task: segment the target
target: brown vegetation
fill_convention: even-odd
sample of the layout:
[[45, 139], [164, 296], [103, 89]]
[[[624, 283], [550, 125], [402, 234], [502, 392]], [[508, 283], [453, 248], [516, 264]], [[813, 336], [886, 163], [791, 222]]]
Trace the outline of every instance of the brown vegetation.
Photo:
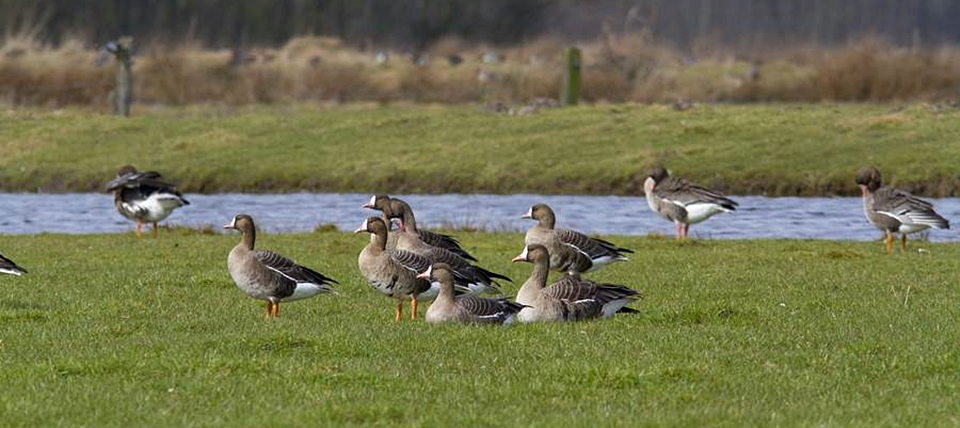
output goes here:
[[[507, 49], [468, 44], [456, 38], [444, 38], [422, 53], [363, 51], [344, 46], [338, 39], [319, 37], [297, 37], [278, 49], [212, 50], [192, 44], [172, 46], [141, 46], [134, 65], [135, 99], [144, 105], [180, 105], [198, 103], [250, 104], [295, 101], [407, 101], [453, 103], [476, 102], [520, 102], [539, 97], [556, 98], [561, 78], [559, 55], [564, 44], [549, 37]], [[589, 102], [674, 102], [678, 100], [702, 102], [929, 101], [955, 101], [960, 91], [960, 49], [955, 47], [908, 49], [869, 39], [834, 48], [802, 46], [741, 54], [718, 45], [700, 44], [691, 55], [650, 41], [641, 35], [617, 36], [610, 33], [594, 42], [580, 44], [584, 57], [583, 98]], [[8, 37], [0, 47], [0, 101], [8, 105], [52, 106], [77, 105], [107, 106], [113, 79], [113, 61], [103, 53], [75, 41], [53, 47], [36, 43], [27, 38]]]

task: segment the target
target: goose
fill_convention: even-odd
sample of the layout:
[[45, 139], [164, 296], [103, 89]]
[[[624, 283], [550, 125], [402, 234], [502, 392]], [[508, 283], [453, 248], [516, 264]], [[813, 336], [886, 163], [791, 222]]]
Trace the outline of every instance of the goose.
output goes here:
[[0, 253], [0, 273], [9, 274], [19, 276], [23, 274], [28, 273], [27, 270], [19, 266], [14, 262]]
[[901, 252], [906, 251], [907, 234], [924, 230], [929, 228], [944, 229], [950, 229], [949, 221], [944, 218], [934, 211], [932, 204], [926, 201], [922, 200], [907, 192], [899, 189], [882, 186], [882, 179], [880, 171], [874, 167], [863, 167], [856, 173], [855, 180], [862, 192], [864, 213], [866, 217], [872, 224], [885, 233], [887, 253], [891, 253], [894, 239], [893, 233], [901, 233]]
[[[384, 220], [389, 223], [392, 219], [399, 219], [400, 223], [399, 229], [416, 236], [425, 243], [431, 246], [445, 249], [456, 254], [469, 261], [478, 261], [471, 254], [462, 248], [458, 240], [454, 236], [433, 232], [426, 230], [418, 229], [413, 211], [406, 202], [398, 198], [392, 198], [382, 193], [371, 197], [369, 202], [362, 205], [363, 208], [374, 209], [382, 212]], [[395, 240], [388, 243], [388, 247], [393, 248], [396, 244]]]
[[532, 206], [521, 218], [533, 219], [538, 222], [526, 232], [524, 241], [525, 245], [542, 245], [546, 247], [551, 255], [550, 262], [550, 267], [560, 272], [583, 273], [596, 270], [614, 261], [625, 261], [629, 260], [623, 253], [633, 253], [631, 249], [622, 248], [610, 242], [597, 238], [593, 238], [574, 230], [555, 228], [556, 218], [554, 211], [548, 205], [540, 203]]
[[686, 238], [691, 224], [699, 223], [720, 212], [731, 212], [736, 210], [738, 203], [728, 198], [718, 191], [706, 188], [682, 178], [671, 177], [666, 169], [660, 165], [655, 165], [650, 171], [644, 183], [644, 189], [650, 209], [669, 221], [674, 222], [676, 231], [676, 240], [682, 240]]
[[118, 212], [125, 217], [136, 222], [136, 235], [140, 238], [143, 221], [152, 223], [154, 238], [158, 235], [157, 223], [168, 217], [174, 210], [189, 203], [175, 187], [163, 181], [161, 175], [154, 171], [148, 171], [138, 172], [136, 168], [129, 164], [120, 168], [116, 177], [105, 185], [105, 190], [114, 193], [114, 204]]
[[[446, 263], [452, 267], [456, 274], [456, 284], [465, 288], [468, 293], [474, 294], [486, 292], [500, 294], [499, 284], [495, 280], [504, 280], [512, 282], [510, 278], [503, 275], [472, 264], [462, 257], [446, 249], [432, 246], [424, 242], [415, 234], [406, 229], [388, 233], [386, 248], [410, 252], [426, 259], [429, 264], [440, 262]], [[410, 213], [409, 206], [404, 201], [394, 198], [391, 202], [388, 217], [398, 215], [405, 216]], [[412, 226], [415, 231], [415, 220], [409, 221], [408, 217], [408, 222], [405, 226]], [[431, 292], [434, 296], [439, 289], [434, 287]]]
[[264, 300], [267, 317], [278, 317], [280, 302], [300, 300], [324, 293], [337, 293], [329, 284], [337, 284], [337, 281], [311, 269], [297, 264], [293, 261], [275, 252], [266, 250], [254, 250], [256, 230], [253, 218], [246, 214], [238, 214], [222, 228], [241, 231], [241, 241], [230, 252], [227, 259], [228, 270], [235, 284], [250, 297], [257, 299]]
[[515, 303], [505, 298], [485, 298], [469, 295], [455, 295], [454, 280], [454, 274], [452, 268], [444, 263], [435, 263], [416, 276], [420, 278], [433, 280], [439, 283], [439, 294], [427, 310], [425, 318], [428, 323], [452, 322], [482, 324], [511, 324], [515, 315], [526, 306]]
[[402, 318], [403, 300], [411, 300], [411, 319], [415, 319], [417, 312], [417, 303], [422, 294], [427, 293], [431, 288], [431, 284], [428, 280], [415, 277], [418, 273], [424, 271], [430, 266], [430, 262], [422, 257], [407, 251], [387, 248], [388, 232], [387, 224], [380, 217], [368, 217], [354, 233], [371, 233], [372, 239], [359, 254], [358, 261], [359, 269], [362, 275], [375, 290], [386, 296], [397, 300], [395, 312], [395, 321], [400, 322]]
[[581, 278], [578, 274], [566, 274], [555, 282], [547, 286], [550, 256], [547, 248], [541, 245], [534, 244], [525, 246], [521, 254], [513, 258], [513, 262], [530, 262], [535, 266], [529, 278], [518, 291], [516, 303], [528, 306], [523, 308], [517, 316], [517, 320], [523, 323], [549, 321], [578, 321], [601, 317], [606, 319], [619, 311], [633, 312], [624, 306], [640, 297], [637, 291], [622, 285], [598, 283]]

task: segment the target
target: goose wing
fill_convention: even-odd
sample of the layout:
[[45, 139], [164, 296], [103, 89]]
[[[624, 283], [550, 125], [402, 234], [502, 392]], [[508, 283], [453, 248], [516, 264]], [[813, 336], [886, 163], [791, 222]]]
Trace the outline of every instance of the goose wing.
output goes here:
[[578, 251], [586, 255], [591, 259], [596, 259], [602, 257], [623, 257], [623, 253], [633, 253], [632, 250], [620, 247], [608, 241], [596, 238], [592, 238], [582, 233], [573, 230], [565, 229], [555, 229], [556, 236], [562, 243], [574, 247]]
[[653, 190], [656, 195], [663, 199], [682, 206], [686, 206], [697, 203], [708, 203], [718, 205], [728, 210], [735, 210], [739, 204], [719, 192], [699, 185], [682, 178], [674, 177], [668, 177], [657, 183]]
[[297, 283], [311, 283], [321, 285], [333, 283], [334, 284], [339, 283], [334, 279], [326, 276], [314, 270], [296, 263], [292, 260], [275, 252], [267, 250], [256, 250], [253, 254], [256, 259], [266, 267], [288, 279]]
[[0, 254], [0, 273], [4, 273], [11, 274], [19, 276], [27, 272], [27, 271], [8, 258]]
[[905, 224], [923, 224], [942, 229], [949, 229], [949, 222], [944, 218], [934, 211], [932, 204], [917, 197], [903, 190], [883, 187], [874, 192], [874, 210], [879, 213], [893, 217]]

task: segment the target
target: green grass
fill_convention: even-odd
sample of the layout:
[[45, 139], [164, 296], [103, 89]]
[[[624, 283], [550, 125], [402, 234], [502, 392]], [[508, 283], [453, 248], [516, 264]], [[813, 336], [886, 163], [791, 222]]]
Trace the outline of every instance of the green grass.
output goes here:
[[5, 113], [0, 126], [0, 191], [96, 191], [125, 163], [160, 171], [190, 192], [246, 191], [475, 192], [510, 193], [524, 192], [641, 194], [647, 167], [661, 160], [678, 175], [737, 194], [799, 195], [856, 194], [853, 174], [861, 165], [878, 165], [888, 182], [928, 196], [958, 195], [960, 180], [955, 161], [960, 157], [960, 110], [917, 105], [900, 110], [888, 105], [754, 105], [750, 106], [704, 105], [682, 113], [665, 106], [599, 105], [546, 111], [530, 116], [496, 115], [473, 106], [451, 107], [407, 106], [319, 109], [302, 106], [262, 107], [234, 109], [217, 107], [143, 111], [127, 119], [74, 110], [54, 111], [17, 110]]
[[[700, 241], [681, 246], [666, 238], [610, 237], [616, 242], [638, 250], [632, 260], [595, 273], [594, 279], [628, 284], [644, 292], [640, 314], [581, 324], [523, 325], [506, 328], [427, 324], [420, 320], [393, 324], [391, 301], [375, 293], [359, 276], [355, 259], [368, 237], [337, 232], [259, 236], [258, 246], [277, 250], [340, 280], [340, 294], [282, 305], [280, 320], [264, 320], [262, 304], [237, 291], [226, 272], [225, 257], [239, 237], [175, 232], [138, 241], [132, 234], [0, 236], [3, 252], [31, 271], [26, 277], [0, 276], [0, 419], [5, 427], [62, 426], [493, 426], [824, 426], [828, 427], [953, 426], [960, 424], [960, 330], [956, 266], [960, 245], [914, 242], [909, 254], [884, 255], [882, 244], [811, 241]], [[518, 281], [504, 289], [512, 295], [529, 272], [530, 265], [507, 263], [522, 247], [520, 234], [457, 233], [484, 266], [509, 274]]]

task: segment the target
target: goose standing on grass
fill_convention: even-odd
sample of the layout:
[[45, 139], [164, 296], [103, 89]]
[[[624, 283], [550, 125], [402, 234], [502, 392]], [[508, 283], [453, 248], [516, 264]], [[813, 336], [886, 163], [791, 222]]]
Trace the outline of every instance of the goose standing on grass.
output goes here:
[[235, 284], [249, 296], [266, 302], [266, 317], [278, 317], [280, 302], [304, 299], [323, 293], [337, 293], [329, 284], [336, 284], [337, 281], [311, 269], [297, 264], [293, 261], [277, 253], [266, 250], [254, 250], [256, 231], [254, 221], [249, 215], [239, 214], [233, 218], [231, 222], [223, 226], [224, 229], [238, 230], [242, 233], [241, 242], [230, 251], [227, 261], [228, 270]]
[[25, 269], [19, 266], [14, 262], [0, 253], [0, 273], [9, 274], [20, 276], [23, 274], [28, 273]]
[[452, 268], [444, 263], [435, 263], [425, 271], [417, 275], [417, 278], [429, 279], [439, 283], [439, 294], [427, 310], [425, 318], [427, 322], [433, 323], [452, 322], [483, 324], [511, 324], [514, 317], [524, 306], [504, 298], [485, 298], [468, 295], [455, 295], [454, 286], [454, 274]]
[[939, 229], [949, 229], [949, 222], [944, 218], [934, 211], [932, 204], [920, 199], [905, 191], [895, 188], [883, 187], [881, 173], [876, 167], [863, 167], [856, 173], [855, 180], [862, 192], [864, 214], [870, 222], [886, 234], [886, 248], [888, 253], [892, 252], [894, 238], [893, 233], [901, 233], [901, 253], [906, 250], [907, 234], [924, 230], [932, 227]]
[[[412, 216], [412, 211], [407, 203], [399, 199], [394, 198], [391, 202], [390, 212], [389, 216], [399, 216], [404, 219], [404, 229], [389, 233], [387, 248], [410, 252], [426, 259], [429, 264], [440, 262], [450, 264], [456, 275], [456, 285], [464, 287], [471, 293], [481, 293], [486, 292], [500, 294], [500, 289], [497, 280], [513, 281], [511, 279], [503, 275], [472, 264], [466, 259], [457, 254], [446, 249], [432, 246], [426, 243], [415, 233], [416, 229], [415, 221]], [[390, 245], [392, 238], [393, 236], [394, 248]], [[423, 271], [418, 269], [417, 273]]]
[[516, 299], [517, 303], [528, 306], [520, 311], [516, 319], [522, 322], [563, 321], [578, 321], [601, 317], [607, 318], [620, 311], [630, 312], [624, 306], [640, 297], [637, 291], [622, 285], [598, 283], [581, 278], [578, 274], [566, 274], [551, 285], [547, 286], [550, 256], [547, 248], [541, 245], [527, 245], [521, 254], [514, 258], [512, 262], [530, 262], [535, 266], [529, 278], [518, 291]]
[[[393, 219], [400, 220], [400, 229], [415, 236], [430, 246], [442, 248], [454, 253], [467, 260], [476, 262], [476, 258], [462, 248], [458, 240], [454, 236], [418, 229], [413, 211], [405, 201], [397, 198], [392, 198], [387, 195], [380, 194], [372, 196], [369, 202], [361, 206], [383, 212], [383, 218], [388, 224]], [[392, 242], [388, 242], [388, 247], [394, 248], [396, 243], [394, 238]]]
[[411, 300], [411, 319], [416, 319], [418, 298], [431, 289], [431, 283], [425, 279], [417, 278], [417, 274], [427, 269], [430, 265], [429, 261], [411, 252], [387, 248], [388, 232], [386, 223], [378, 217], [368, 217], [354, 233], [371, 233], [372, 239], [359, 255], [358, 260], [359, 269], [362, 275], [375, 290], [388, 297], [396, 299], [395, 321], [400, 322], [402, 317], [403, 300]]
[[550, 256], [550, 268], [561, 272], [576, 273], [583, 273], [596, 270], [614, 261], [625, 261], [629, 260], [623, 253], [633, 253], [631, 249], [622, 248], [610, 242], [597, 238], [593, 238], [574, 230], [555, 228], [556, 218], [554, 211], [547, 205], [542, 203], [534, 205], [521, 218], [535, 219], [537, 223], [526, 232], [524, 243], [528, 245], [542, 245], [548, 249]]
[[140, 238], [143, 221], [152, 223], [154, 238], [158, 233], [157, 223], [167, 217], [177, 208], [190, 204], [174, 186], [164, 181], [159, 173], [152, 171], [138, 172], [134, 166], [126, 165], [119, 170], [116, 177], [105, 185], [105, 190], [114, 192], [114, 203], [117, 210], [121, 215], [136, 222], [136, 235]]
[[649, 208], [666, 219], [674, 222], [676, 230], [676, 240], [686, 239], [691, 224], [699, 223], [720, 212], [731, 212], [736, 210], [738, 203], [728, 198], [718, 191], [706, 188], [682, 178], [671, 177], [666, 169], [660, 165], [655, 165], [650, 171], [644, 183], [644, 189]]

